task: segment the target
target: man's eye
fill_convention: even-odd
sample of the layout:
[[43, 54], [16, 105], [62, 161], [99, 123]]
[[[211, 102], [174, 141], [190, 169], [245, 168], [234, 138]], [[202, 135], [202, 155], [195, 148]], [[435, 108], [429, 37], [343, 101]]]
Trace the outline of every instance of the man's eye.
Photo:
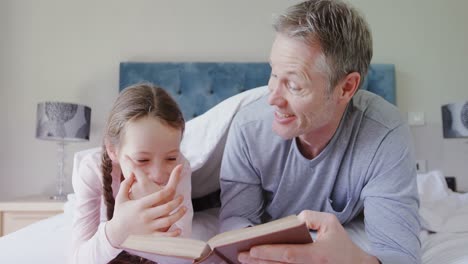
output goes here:
[[294, 93], [299, 93], [297, 92], [301, 91], [301, 87], [300, 89], [295, 83], [291, 82], [287, 82], [287, 87], [290, 91]]

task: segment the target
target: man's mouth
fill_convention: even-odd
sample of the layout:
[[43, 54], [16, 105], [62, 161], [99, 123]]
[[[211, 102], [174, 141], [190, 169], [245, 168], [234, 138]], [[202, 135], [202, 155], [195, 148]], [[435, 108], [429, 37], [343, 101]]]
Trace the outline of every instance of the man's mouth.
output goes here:
[[275, 111], [276, 116], [280, 118], [285, 118], [292, 117], [295, 115], [289, 114], [285, 114], [278, 111]]
[[285, 114], [278, 111], [276, 111], [276, 115], [281, 118], [288, 118], [293, 116], [295, 115], [289, 114]]
[[282, 113], [278, 111], [275, 111], [275, 114], [274, 114], [276, 122], [279, 124], [286, 125], [292, 122], [296, 119], [296, 116], [294, 114], [290, 114]]

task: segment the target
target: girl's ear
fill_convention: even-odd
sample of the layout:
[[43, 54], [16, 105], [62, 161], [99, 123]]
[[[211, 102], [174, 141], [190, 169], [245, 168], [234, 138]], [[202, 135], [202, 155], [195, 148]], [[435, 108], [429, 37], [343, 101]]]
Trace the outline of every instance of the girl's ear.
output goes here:
[[105, 145], [107, 153], [110, 159], [115, 163], [119, 163], [118, 160], [118, 155], [116, 147], [112, 144], [110, 143], [108, 139], [105, 139]]

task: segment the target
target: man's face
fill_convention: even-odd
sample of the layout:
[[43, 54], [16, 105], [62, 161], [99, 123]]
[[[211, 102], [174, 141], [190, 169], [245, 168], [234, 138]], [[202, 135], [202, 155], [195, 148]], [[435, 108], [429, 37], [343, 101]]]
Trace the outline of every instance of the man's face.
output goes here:
[[341, 118], [341, 113], [337, 108], [336, 91], [329, 93], [328, 86], [328, 76], [317, 66], [325, 62], [321, 52], [319, 46], [311, 46], [297, 39], [291, 38], [278, 33], [273, 44], [270, 56], [270, 60], [272, 71], [268, 84], [270, 92], [269, 99], [269, 104], [275, 108], [273, 126], [273, 130], [280, 136], [285, 139], [290, 139], [296, 137], [303, 139], [309, 136], [320, 135], [322, 131], [325, 133], [335, 124], [337, 119]]

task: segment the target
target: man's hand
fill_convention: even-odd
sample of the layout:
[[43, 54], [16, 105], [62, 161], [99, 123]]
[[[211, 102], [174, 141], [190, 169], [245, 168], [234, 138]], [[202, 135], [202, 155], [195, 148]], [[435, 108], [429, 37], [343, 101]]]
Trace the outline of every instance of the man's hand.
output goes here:
[[317, 238], [314, 243], [289, 245], [262, 245], [251, 248], [249, 252], [240, 253], [238, 257], [239, 261], [243, 263], [254, 264], [301, 263], [308, 263], [312, 264], [317, 263], [373, 263], [378, 264], [379, 262], [376, 257], [369, 255], [352, 242], [347, 233], [336, 217], [332, 214], [305, 210], [298, 215], [300, 219], [307, 224], [308, 228], [317, 231]]

